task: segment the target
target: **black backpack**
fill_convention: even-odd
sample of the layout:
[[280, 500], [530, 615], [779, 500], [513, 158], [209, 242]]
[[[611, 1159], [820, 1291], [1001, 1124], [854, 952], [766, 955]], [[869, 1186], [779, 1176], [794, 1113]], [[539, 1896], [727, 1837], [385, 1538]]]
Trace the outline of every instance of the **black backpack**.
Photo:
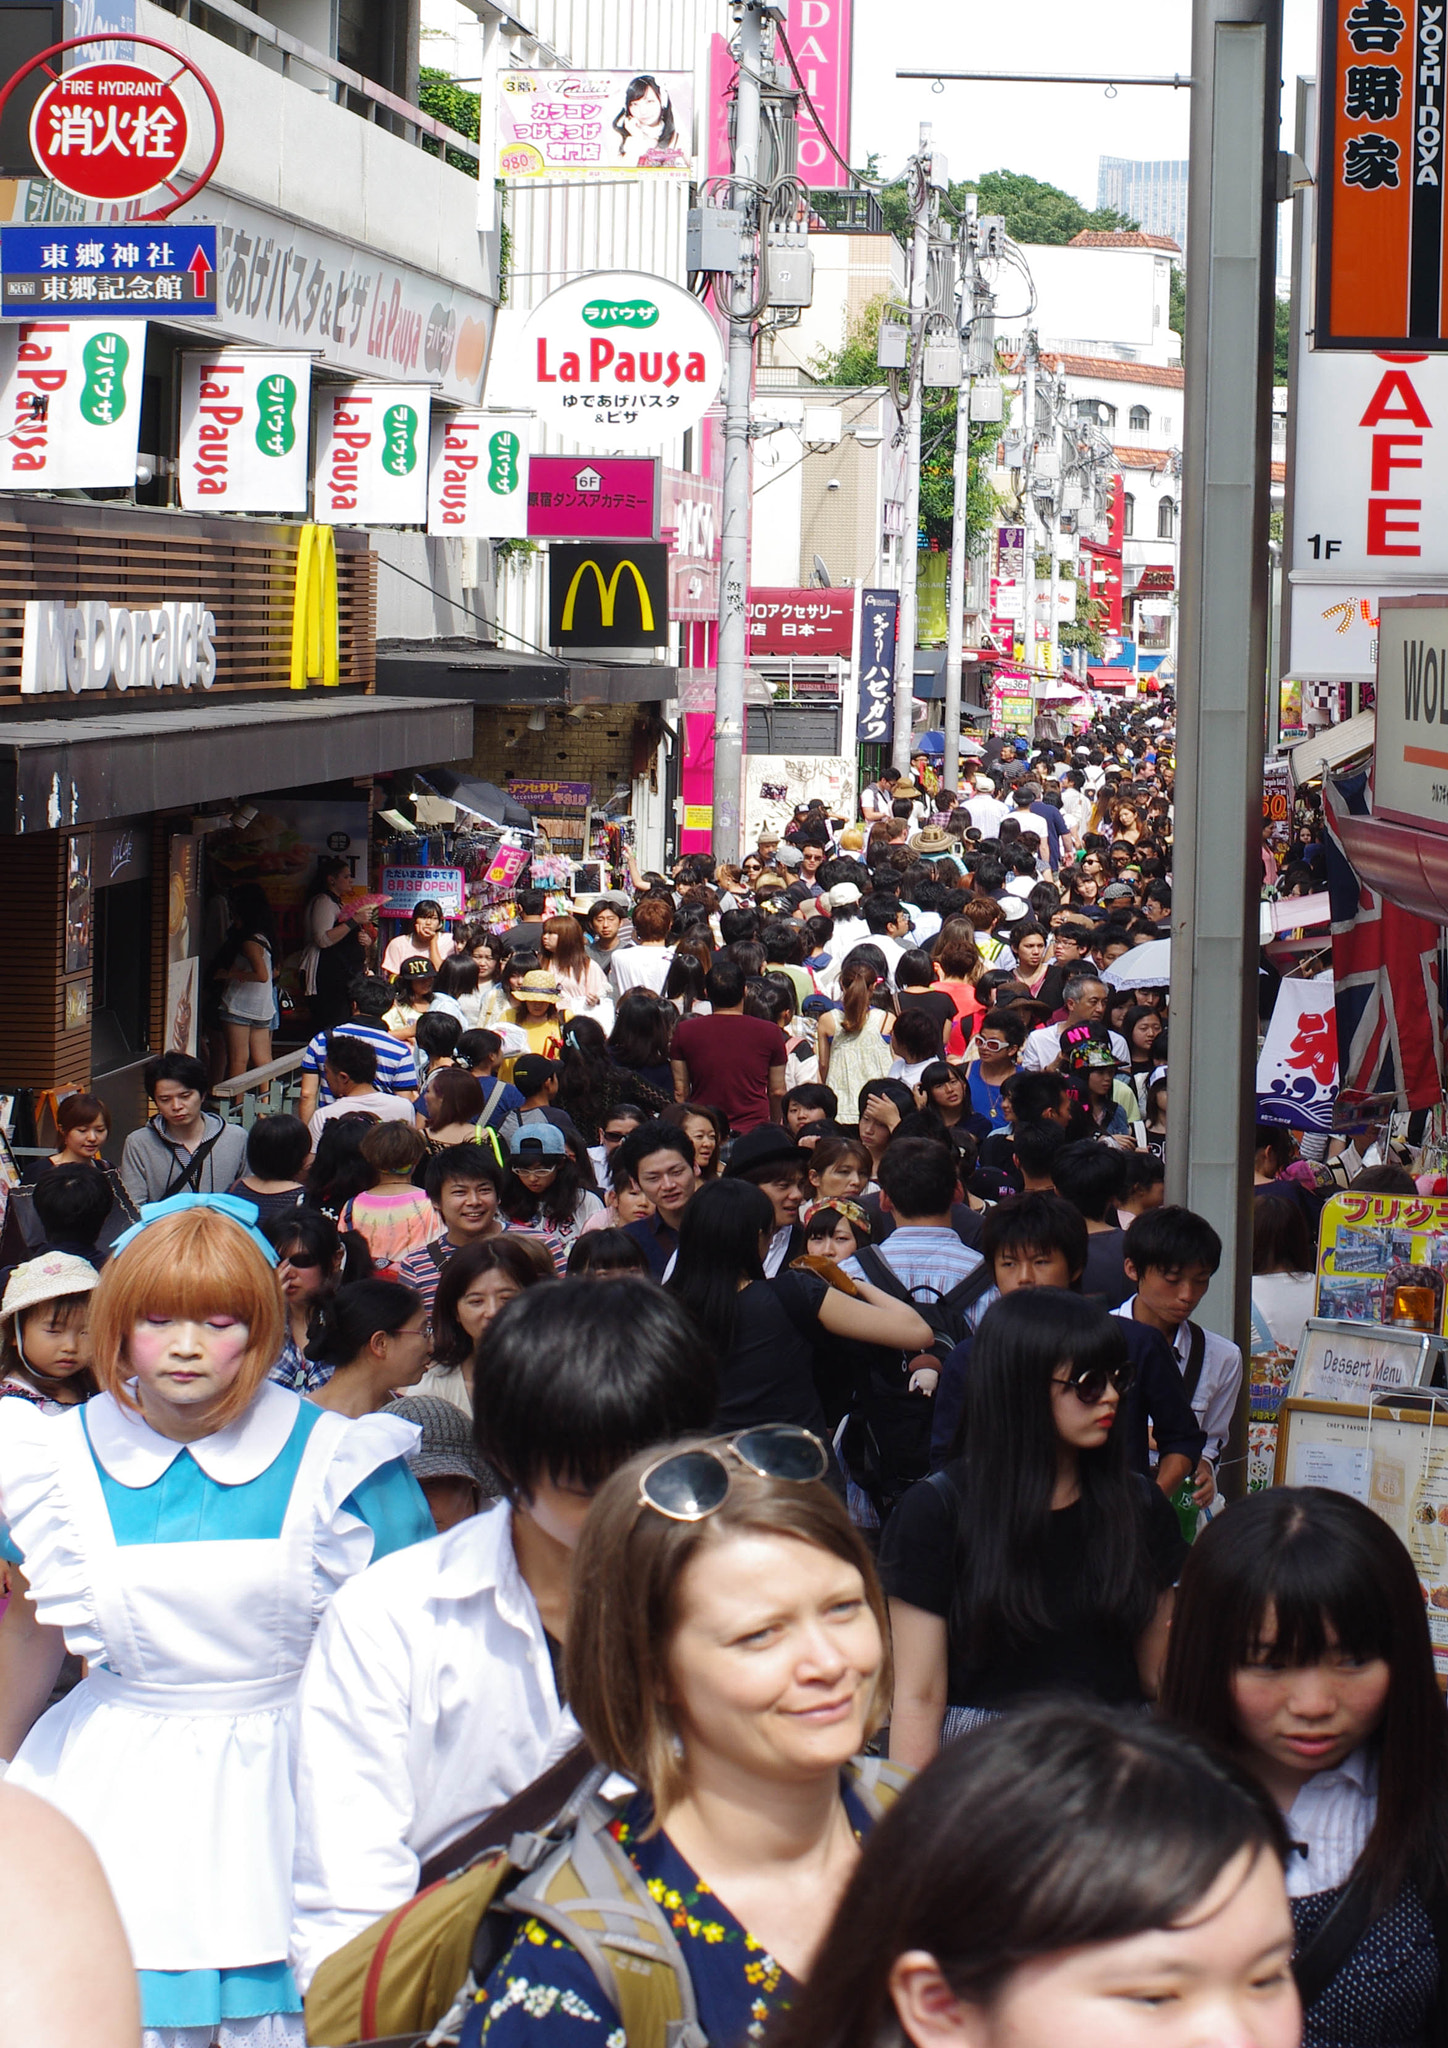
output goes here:
[[[967, 1312], [994, 1284], [992, 1264], [985, 1259], [965, 1278], [945, 1293], [928, 1286], [913, 1294], [896, 1275], [877, 1247], [867, 1245], [856, 1252], [856, 1261], [870, 1284], [913, 1306], [930, 1324], [935, 1334], [927, 1350], [915, 1355], [925, 1360], [933, 1352], [938, 1363], [971, 1332]], [[921, 1292], [934, 1299], [921, 1299]]]

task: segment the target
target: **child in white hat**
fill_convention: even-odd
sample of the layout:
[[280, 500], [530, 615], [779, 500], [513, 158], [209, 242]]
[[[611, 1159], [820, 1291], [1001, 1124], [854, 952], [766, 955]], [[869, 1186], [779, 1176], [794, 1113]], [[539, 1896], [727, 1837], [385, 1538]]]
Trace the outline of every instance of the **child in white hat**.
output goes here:
[[88, 1262], [72, 1254], [50, 1251], [13, 1267], [0, 1304], [0, 1398], [17, 1396], [53, 1414], [86, 1400], [97, 1391], [88, 1332], [89, 1297], [100, 1277]]

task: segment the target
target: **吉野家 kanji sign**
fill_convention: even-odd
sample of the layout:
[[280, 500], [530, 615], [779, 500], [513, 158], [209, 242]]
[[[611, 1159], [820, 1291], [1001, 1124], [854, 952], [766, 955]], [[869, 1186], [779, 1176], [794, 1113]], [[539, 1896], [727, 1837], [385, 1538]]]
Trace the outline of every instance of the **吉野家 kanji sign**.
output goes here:
[[1317, 181], [1318, 274], [1313, 344], [1314, 348], [1448, 350], [1448, 308], [1444, 302], [1445, 244], [1445, 37], [1448, 15], [1444, 0], [1324, 0], [1320, 81], [1320, 124]]
[[190, 316], [216, 314], [216, 227], [124, 222], [117, 224], [18, 226], [0, 228], [0, 316], [28, 318], [63, 311], [107, 318], [169, 306]]
[[37, 98], [30, 122], [30, 140], [36, 163], [56, 184], [77, 197], [116, 202], [139, 198], [161, 185], [179, 169], [190, 137], [186, 109], [169, 82], [133, 63], [105, 62], [82, 65], [54, 80]]

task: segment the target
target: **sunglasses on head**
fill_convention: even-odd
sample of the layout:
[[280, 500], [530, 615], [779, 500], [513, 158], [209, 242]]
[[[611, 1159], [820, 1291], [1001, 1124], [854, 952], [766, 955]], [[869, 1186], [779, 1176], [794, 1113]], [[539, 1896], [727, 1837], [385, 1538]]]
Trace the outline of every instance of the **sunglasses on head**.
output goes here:
[[822, 1479], [829, 1465], [824, 1443], [810, 1431], [792, 1424], [769, 1424], [736, 1434], [719, 1447], [701, 1447], [671, 1454], [648, 1467], [640, 1477], [638, 1503], [674, 1521], [693, 1522], [703, 1520], [725, 1505], [735, 1472], [728, 1459], [761, 1477], [804, 1484]]
[[1109, 1383], [1120, 1395], [1124, 1395], [1135, 1385], [1136, 1371], [1135, 1363], [1128, 1359], [1119, 1365], [1108, 1368], [1094, 1368], [1079, 1373], [1071, 1370], [1064, 1384], [1085, 1405], [1093, 1405], [1100, 1401]]

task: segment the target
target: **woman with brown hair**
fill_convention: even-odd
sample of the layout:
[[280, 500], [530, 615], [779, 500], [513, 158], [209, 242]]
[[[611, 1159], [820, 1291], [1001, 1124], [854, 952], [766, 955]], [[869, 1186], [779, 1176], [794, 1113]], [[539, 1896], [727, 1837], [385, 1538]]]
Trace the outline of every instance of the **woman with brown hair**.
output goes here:
[[[100, 1395], [56, 1418], [14, 1401], [0, 1445], [0, 1507], [25, 1564], [6, 1616], [0, 1672], [0, 1754], [12, 1756], [8, 1782], [47, 1797], [89, 1835], [118, 1902], [140, 1978], [145, 2048], [188, 2048], [192, 2041], [302, 2048], [301, 2004], [286, 1960], [291, 1904], [290, 1730], [293, 1700], [314, 1628], [335, 1589], [374, 1559], [433, 1534], [425, 1500], [403, 1461], [419, 1433], [386, 1416], [344, 1420], [268, 1382], [284, 1326], [273, 1252], [242, 1203], [226, 1196], [182, 1195], [158, 1205], [120, 1244], [92, 1297], [91, 1331]], [[89, 1675], [49, 1712], [42, 1712], [66, 1649], [89, 1660]]]
[[[600, 1489], [575, 1554], [566, 1648], [568, 1701], [597, 1759], [628, 1776], [640, 1790], [621, 1802], [603, 1840], [623, 1854], [667, 1915], [693, 1995], [700, 2037], [723, 2048], [753, 2040], [796, 2001], [882, 1801], [872, 1787], [883, 1767], [854, 1763], [880, 1719], [890, 1680], [883, 1606], [866, 1547], [825, 1485], [826, 1449], [810, 1432], [785, 1425], [657, 1449], [632, 1459]], [[582, 1953], [550, 1929], [524, 1919], [512, 1948], [488, 1978], [461, 2031], [464, 2048], [623, 2041], [619, 2017]]]
[[605, 1010], [605, 1025], [612, 1021], [612, 1006], [608, 981], [602, 970], [588, 954], [583, 927], [577, 918], [570, 915], [555, 915], [545, 919], [542, 926], [540, 956], [542, 965], [552, 970], [559, 985], [563, 1006], [572, 1014]]
[[716, 1179], [722, 1172], [729, 1135], [727, 1119], [718, 1107], [691, 1102], [671, 1105], [663, 1111], [660, 1120], [683, 1130], [694, 1146], [695, 1170], [700, 1181]]
[[424, 1137], [431, 1150], [440, 1150], [453, 1145], [487, 1143], [486, 1138], [480, 1135], [483, 1121], [485, 1098], [481, 1081], [461, 1067], [435, 1065], [429, 1074], [422, 1098], [425, 1110]]
[[553, 1261], [542, 1243], [521, 1233], [503, 1233], [461, 1248], [448, 1260], [439, 1279], [432, 1309], [432, 1363], [417, 1387], [418, 1394], [445, 1399], [471, 1419], [473, 1415], [473, 1376], [477, 1346], [486, 1328], [506, 1304], [527, 1289], [556, 1277]]
[[885, 973], [859, 954], [879, 950], [862, 946], [846, 955], [839, 976], [840, 1011], [828, 1011], [818, 1019], [816, 1039], [819, 1081], [831, 1085], [842, 1104], [855, 1101], [862, 1083], [888, 1074], [894, 1056], [889, 1042], [889, 1015], [874, 1006], [874, 997], [888, 988]]
[[22, 1179], [31, 1183], [51, 1168], [79, 1164], [101, 1173], [111, 1191], [113, 1204], [111, 1227], [116, 1227], [116, 1211], [128, 1222], [136, 1221], [139, 1213], [115, 1167], [103, 1157], [102, 1148], [110, 1133], [111, 1121], [109, 1110], [98, 1096], [88, 1093], [72, 1093], [61, 1100], [55, 1113], [59, 1150], [27, 1162]]

